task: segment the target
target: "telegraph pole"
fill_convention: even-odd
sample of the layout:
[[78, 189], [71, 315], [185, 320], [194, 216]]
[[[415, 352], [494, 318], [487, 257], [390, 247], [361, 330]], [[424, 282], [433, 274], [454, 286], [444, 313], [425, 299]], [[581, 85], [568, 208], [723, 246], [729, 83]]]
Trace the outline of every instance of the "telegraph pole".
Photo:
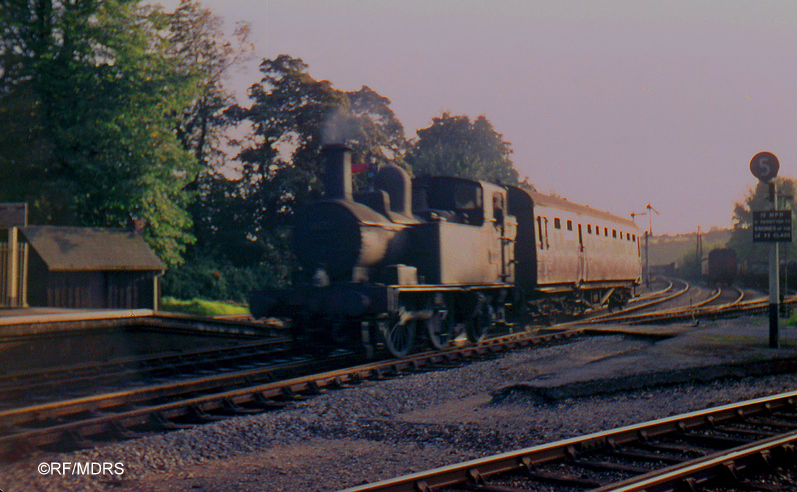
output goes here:
[[650, 288], [650, 275], [649, 252], [649, 241], [652, 234], [652, 212], [654, 212], [658, 215], [660, 215], [658, 211], [657, 211], [648, 203], [646, 207], [647, 211], [646, 213], [631, 213], [632, 220], [635, 220], [635, 216], [642, 216], [647, 215], [649, 218], [649, 229], [644, 232], [645, 244], [645, 268], [644, 275], [646, 286]]
[[646, 207], [649, 220], [649, 229], [646, 233], [646, 267], [647, 283], [648, 289], [650, 286], [650, 274], [649, 255], [648, 242], [652, 234], [652, 212], [654, 212], [658, 215], [660, 215], [658, 211], [657, 211], [648, 203]]

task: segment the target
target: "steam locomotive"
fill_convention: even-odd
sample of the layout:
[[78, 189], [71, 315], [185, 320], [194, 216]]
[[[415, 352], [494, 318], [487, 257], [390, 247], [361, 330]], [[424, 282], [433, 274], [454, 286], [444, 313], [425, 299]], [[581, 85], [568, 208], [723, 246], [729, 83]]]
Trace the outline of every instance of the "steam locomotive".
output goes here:
[[528, 189], [454, 177], [423, 177], [412, 180], [400, 166], [384, 165], [374, 177], [374, 191], [352, 193], [351, 149], [341, 144], [323, 148], [325, 198], [312, 203], [297, 214], [293, 236], [294, 251], [301, 268], [292, 288], [258, 290], [250, 295], [250, 308], [254, 317], [290, 317], [294, 337], [300, 344], [325, 347], [363, 347], [370, 353], [383, 345], [394, 357], [405, 357], [422, 338], [434, 348], [442, 348], [464, 331], [470, 340], [478, 341], [496, 324], [510, 324], [519, 316], [547, 319], [553, 316], [579, 314], [602, 305], [623, 306], [642, 279], [638, 229], [633, 221]]

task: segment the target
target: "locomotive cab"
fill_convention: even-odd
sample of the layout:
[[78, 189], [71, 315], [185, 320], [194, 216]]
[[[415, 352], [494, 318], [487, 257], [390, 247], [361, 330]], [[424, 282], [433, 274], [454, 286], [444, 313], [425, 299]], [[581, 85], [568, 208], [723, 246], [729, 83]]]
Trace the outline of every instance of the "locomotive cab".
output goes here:
[[516, 230], [516, 220], [505, 212], [506, 189], [490, 183], [450, 177], [425, 177], [414, 180], [413, 187], [424, 191], [415, 195], [414, 212], [427, 220], [412, 230], [412, 240], [418, 271], [427, 284], [458, 285], [470, 284], [479, 285], [494, 285], [513, 282], [514, 276], [514, 241]]

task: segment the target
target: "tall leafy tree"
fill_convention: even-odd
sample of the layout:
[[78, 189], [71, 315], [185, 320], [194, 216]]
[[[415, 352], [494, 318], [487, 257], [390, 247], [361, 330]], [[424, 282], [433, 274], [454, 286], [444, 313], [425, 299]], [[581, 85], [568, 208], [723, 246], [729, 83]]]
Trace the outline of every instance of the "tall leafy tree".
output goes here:
[[417, 131], [417, 139], [413, 141], [406, 158], [415, 175], [445, 175], [518, 185], [518, 173], [514, 168], [510, 156], [512, 152], [510, 143], [503, 140], [503, 136], [495, 130], [490, 122], [482, 115], [472, 122], [467, 116], [453, 116], [446, 112], [439, 117], [433, 118], [432, 125]]
[[317, 81], [307, 73], [307, 65], [300, 59], [282, 55], [276, 58], [264, 60], [261, 65], [262, 81], [250, 87], [249, 94], [252, 104], [249, 108], [235, 107], [228, 113], [238, 121], [251, 123], [253, 130], [250, 140], [244, 144], [237, 158], [242, 162], [247, 199], [256, 204], [257, 234], [269, 232], [284, 224], [296, 208], [311, 199], [320, 195], [322, 175], [320, 149], [324, 143], [344, 143], [353, 147], [357, 161], [368, 158], [378, 161], [399, 161], [406, 145], [403, 127], [389, 107], [390, 101], [366, 86], [355, 92], [346, 92], [335, 89], [329, 81]]
[[224, 132], [234, 123], [224, 115], [224, 110], [235, 104], [235, 98], [224, 88], [224, 80], [234, 68], [251, 59], [254, 49], [253, 45], [249, 40], [251, 26], [244, 22], [237, 24], [231, 40], [225, 35], [221, 18], [195, 0], [182, 0], [175, 12], [168, 15], [170, 32], [168, 53], [186, 75], [198, 74], [198, 90], [192, 102], [175, 116], [177, 136], [186, 148], [192, 151], [205, 170], [217, 169], [224, 165], [225, 153], [221, 148], [224, 141]]
[[13, 179], [33, 177], [32, 181], [11, 186], [1, 199], [31, 202], [31, 220], [40, 223], [98, 226], [122, 226], [133, 216], [148, 220], [146, 238], [167, 265], [178, 265], [186, 245], [194, 241], [189, 231], [192, 222], [185, 208], [192, 198], [184, 187], [199, 171], [196, 159], [175, 136], [173, 119], [166, 115], [178, 114], [198, 97], [199, 71], [182, 68], [170, 51], [173, 45], [168, 38], [168, 16], [135, 0], [3, 0], [0, 15], [2, 75], [0, 93], [0, 113], [18, 122], [16, 134], [27, 137], [0, 149], [0, 173]]
[[191, 104], [174, 116], [177, 137], [186, 149], [193, 153], [203, 170], [188, 187], [197, 194], [196, 200], [189, 208], [193, 222], [193, 232], [198, 242], [187, 251], [187, 261], [223, 262], [228, 260], [237, 264], [246, 263], [257, 249], [254, 242], [247, 239], [249, 208], [241, 197], [236, 181], [225, 176], [226, 153], [223, 147], [226, 142], [226, 133], [235, 123], [223, 112], [235, 103], [235, 99], [224, 87], [225, 78], [239, 65], [252, 58], [253, 46], [248, 40], [250, 29], [249, 23], [237, 23], [232, 40], [225, 35], [222, 19], [194, 0], [183, 0], [173, 14], [168, 15], [171, 46], [168, 51], [185, 74], [199, 73], [198, 91]]

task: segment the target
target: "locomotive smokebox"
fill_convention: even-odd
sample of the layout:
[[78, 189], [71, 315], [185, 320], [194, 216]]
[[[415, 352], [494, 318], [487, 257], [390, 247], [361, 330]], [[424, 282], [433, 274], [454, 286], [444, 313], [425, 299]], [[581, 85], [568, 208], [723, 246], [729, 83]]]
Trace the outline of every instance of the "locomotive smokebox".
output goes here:
[[325, 198], [331, 200], [344, 200], [353, 201], [352, 188], [351, 157], [352, 149], [344, 144], [332, 144], [323, 146], [321, 151], [325, 166], [324, 182], [325, 188]]

